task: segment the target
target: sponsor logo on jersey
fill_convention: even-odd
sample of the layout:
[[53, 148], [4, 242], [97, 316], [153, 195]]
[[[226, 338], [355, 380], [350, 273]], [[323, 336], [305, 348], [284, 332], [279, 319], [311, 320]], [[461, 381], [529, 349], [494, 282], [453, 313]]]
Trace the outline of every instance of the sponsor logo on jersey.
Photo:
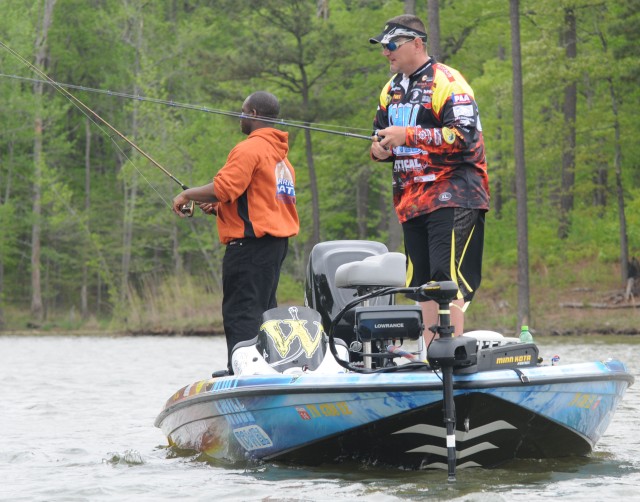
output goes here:
[[452, 99], [454, 104], [468, 104], [472, 102], [471, 98], [469, 96], [466, 92], [461, 94], [452, 94]]
[[439, 66], [440, 69], [444, 74], [450, 82], [454, 82], [455, 80], [454, 76], [453, 76], [448, 67], [443, 66]]
[[275, 169], [276, 181], [276, 199], [285, 203], [286, 204], [295, 204], [296, 200], [294, 183], [292, 174], [287, 165], [284, 161], [279, 161], [276, 165]]
[[472, 117], [474, 116], [474, 110], [472, 105], [468, 104], [469, 105], [462, 105], [454, 106], [452, 109], [454, 113], [455, 117], [459, 117], [463, 116]]
[[453, 130], [450, 129], [446, 127], [442, 127], [442, 136], [444, 141], [448, 144], [453, 144], [455, 140], [456, 136]]
[[411, 103], [416, 103], [420, 102], [423, 91], [420, 89], [413, 89], [410, 94], [409, 101]]
[[422, 166], [419, 160], [415, 158], [410, 158], [408, 159], [398, 159], [394, 161], [394, 172], [407, 172], [421, 170]]

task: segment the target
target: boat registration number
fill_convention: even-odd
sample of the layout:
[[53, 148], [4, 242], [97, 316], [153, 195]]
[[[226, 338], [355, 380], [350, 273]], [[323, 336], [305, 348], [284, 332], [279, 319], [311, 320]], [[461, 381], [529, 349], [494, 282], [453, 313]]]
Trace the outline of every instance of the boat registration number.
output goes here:
[[258, 425], [253, 424], [243, 427], [234, 429], [233, 433], [240, 444], [245, 450], [250, 451], [266, 448], [273, 446], [273, 442], [265, 431]]

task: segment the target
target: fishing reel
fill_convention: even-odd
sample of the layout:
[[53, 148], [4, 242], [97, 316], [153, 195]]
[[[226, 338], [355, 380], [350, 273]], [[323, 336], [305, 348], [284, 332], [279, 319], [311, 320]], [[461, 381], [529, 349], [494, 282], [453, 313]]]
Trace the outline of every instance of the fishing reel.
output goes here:
[[180, 209], [181, 213], [187, 216], [188, 217], [192, 217], [194, 212], [195, 203], [192, 199], [188, 204], [184, 204]]

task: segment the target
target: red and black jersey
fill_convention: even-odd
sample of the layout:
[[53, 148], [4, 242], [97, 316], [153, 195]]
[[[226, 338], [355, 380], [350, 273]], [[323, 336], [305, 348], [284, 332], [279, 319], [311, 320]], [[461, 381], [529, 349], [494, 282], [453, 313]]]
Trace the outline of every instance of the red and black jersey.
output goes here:
[[394, 75], [383, 88], [374, 122], [374, 131], [395, 125], [406, 127], [406, 145], [393, 148], [393, 156], [385, 160], [393, 162], [393, 184], [394, 204], [401, 223], [420, 215], [431, 212], [443, 207], [458, 207], [489, 210], [489, 189], [483, 137], [477, 105], [471, 88], [459, 72], [432, 59], [409, 77], [399, 74]]

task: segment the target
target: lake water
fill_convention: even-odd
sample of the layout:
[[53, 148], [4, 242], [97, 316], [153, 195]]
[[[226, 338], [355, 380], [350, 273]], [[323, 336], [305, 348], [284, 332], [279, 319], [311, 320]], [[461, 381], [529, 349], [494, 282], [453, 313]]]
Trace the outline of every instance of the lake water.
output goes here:
[[640, 340], [633, 336], [611, 344], [604, 338], [574, 338], [537, 340], [541, 355], [547, 360], [558, 353], [561, 364], [612, 357], [623, 360], [639, 381], [631, 387], [605, 435], [589, 457], [543, 461], [518, 461], [494, 470], [471, 469], [458, 470], [456, 483], [446, 483], [446, 471], [414, 471], [385, 470], [355, 465], [304, 468], [273, 464], [238, 466], [217, 465], [188, 454], [183, 455], [168, 448], [164, 435], [152, 424], [166, 401], [180, 387], [206, 377], [226, 364], [226, 351], [223, 337], [0, 337], [0, 501], [156, 501], [167, 500], [214, 501], [232, 500], [276, 502], [345, 500], [396, 501], [416, 500], [499, 501], [560, 499], [579, 501], [613, 500], [640, 501], [640, 362]]

